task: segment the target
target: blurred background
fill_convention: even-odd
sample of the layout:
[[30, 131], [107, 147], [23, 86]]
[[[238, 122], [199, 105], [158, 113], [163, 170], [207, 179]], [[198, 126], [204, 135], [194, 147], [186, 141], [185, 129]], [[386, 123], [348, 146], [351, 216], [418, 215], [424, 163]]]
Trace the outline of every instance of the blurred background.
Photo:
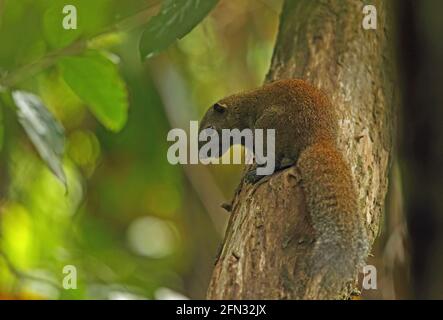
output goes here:
[[[269, 68], [278, 28], [282, 0], [220, 0], [212, 11], [184, 37], [143, 62], [140, 58], [139, 45], [145, 28], [144, 23], [161, 11], [164, 3], [174, 1], [142, 0], [56, 0], [0, 0], [0, 299], [138, 299], [203, 298], [229, 216], [218, 205], [230, 200], [241, 177], [242, 166], [175, 166], [168, 163], [166, 155], [171, 142], [165, 141], [170, 128], [189, 129], [189, 120], [199, 120], [209, 106], [226, 95], [261, 85]], [[363, 293], [364, 298], [443, 298], [442, 178], [443, 150], [442, 92], [443, 51], [441, 1], [408, 1], [398, 7], [398, 37], [393, 44], [397, 50], [402, 106], [399, 111], [398, 153], [393, 164], [384, 222], [370, 261], [379, 271], [379, 289]], [[52, 116], [31, 117], [10, 92], [23, 90], [34, 94], [35, 110], [47, 109]], [[60, 28], [62, 7], [71, 3], [78, 8], [78, 29], [65, 32]], [[91, 96], [90, 92], [95, 86], [119, 102], [120, 108], [112, 115], [103, 114], [101, 108], [109, 103], [105, 96]], [[63, 290], [64, 268], [69, 264], [77, 269], [77, 290]], [[95, 74], [94, 82], [88, 78], [88, 71]], [[64, 56], [82, 57], [78, 59], [63, 59]], [[64, 154], [57, 146], [64, 143]], [[48, 126], [43, 131], [38, 129], [41, 124]]]
[[[66, 140], [63, 165], [67, 178], [68, 191], [41, 159], [17, 118], [8, 97], [2, 99], [0, 179], [0, 298], [82, 299], [167, 298], [204, 298], [212, 269], [228, 216], [218, 205], [230, 199], [240, 179], [241, 166], [173, 166], [166, 159], [167, 149], [173, 143], [165, 141], [168, 131], [176, 127], [188, 130], [190, 120], [198, 120], [212, 103], [233, 92], [258, 86], [262, 83], [269, 66], [276, 34], [281, 1], [222, 1], [191, 33], [145, 63], [141, 62], [138, 49], [142, 28], [96, 35], [109, 26], [145, 11], [148, 18], [160, 10], [161, 1], [129, 0], [57, 1], [7, 0], [0, 2], [0, 70], [4, 75], [75, 41], [93, 38], [88, 48], [107, 53], [117, 64], [119, 73], [126, 86], [129, 104], [126, 123], [119, 132], [113, 132], [97, 121], [88, 108], [65, 81], [59, 68], [52, 66], [36, 74], [30, 73], [16, 86], [38, 95], [49, 110], [64, 127]], [[61, 27], [63, 3], [77, 5], [79, 33], [71, 39], [50, 32]], [[63, 268], [66, 264], [77, 267], [78, 289], [62, 290]]]

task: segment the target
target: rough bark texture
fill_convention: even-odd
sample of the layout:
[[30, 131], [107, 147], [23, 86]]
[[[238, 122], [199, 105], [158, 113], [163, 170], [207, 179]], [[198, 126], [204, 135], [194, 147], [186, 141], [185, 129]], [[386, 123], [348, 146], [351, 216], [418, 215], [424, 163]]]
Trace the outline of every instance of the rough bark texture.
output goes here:
[[[358, 194], [359, 207], [365, 214], [368, 233], [372, 244], [377, 235], [387, 189], [387, 180], [392, 138], [394, 98], [394, 84], [390, 43], [392, 28], [390, 1], [373, 1], [377, 9], [377, 30], [366, 30], [362, 28], [363, 2], [354, 0], [342, 0], [320, 1], [305, 0], [291, 1], [287, 0], [283, 7], [277, 43], [267, 81], [288, 78], [301, 78], [324, 90], [329, 96], [339, 115], [340, 130], [338, 144], [352, 170]], [[291, 175], [293, 167], [273, 175], [270, 180], [257, 186], [242, 184], [234, 200], [231, 218], [220, 257], [216, 264], [207, 295], [208, 299], [288, 299], [345, 298], [349, 296], [349, 290], [336, 289], [325, 295], [314, 281], [309, 281], [300, 266], [304, 258], [312, 251], [315, 238], [309, 215], [304, 204], [304, 194]]]

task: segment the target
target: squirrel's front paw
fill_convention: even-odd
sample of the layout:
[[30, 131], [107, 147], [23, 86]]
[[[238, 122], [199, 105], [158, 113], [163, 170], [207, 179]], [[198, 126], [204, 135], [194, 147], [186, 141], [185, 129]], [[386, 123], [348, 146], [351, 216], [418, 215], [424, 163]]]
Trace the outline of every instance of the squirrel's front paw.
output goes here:
[[257, 175], [255, 168], [254, 170], [247, 171], [244, 177], [244, 179], [247, 183], [254, 184], [266, 176], [261, 175]]
[[274, 171], [282, 170], [292, 166], [296, 164], [294, 163], [297, 162], [293, 159], [284, 157], [284, 158], [279, 161], [276, 161], [276, 170]]

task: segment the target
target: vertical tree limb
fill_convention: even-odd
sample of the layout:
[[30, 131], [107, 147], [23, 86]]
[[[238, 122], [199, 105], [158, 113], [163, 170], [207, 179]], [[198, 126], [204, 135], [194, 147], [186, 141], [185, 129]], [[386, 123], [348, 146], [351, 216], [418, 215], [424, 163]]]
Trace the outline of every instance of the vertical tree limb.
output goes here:
[[[358, 195], [359, 207], [364, 213], [366, 218], [365, 225], [372, 244], [377, 235], [387, 190], [387, 180], [392, 141], [394, 99], [394, 75], [391, 44], [392, 28], [392, 2], [378, 0], [374, 2], [377, 9], [378, 22], [376, 31], [362, 29], [363, 12], [363, 2], [352, 0], [313, 1], [309, 0], [286, 1], [283, 8], [276, 46], [267, 81], [288, 78], [301, 78], [324, 90], [329, 96], [338, 113], [340, 130], [338, 144], [352, 170]], [[292, 299], [345, 298], [349, 296], [349, 291], [342, 288], [329, 288], [326, 293], [314, 279], [308, 279], [300, 266], [313, 249], [315, 234], [309, 215], [304, 205], [304, 195], [295, 178], [297, 169], [293, 167], [275, 174], [266, 182], [257, 186], [242, 184], [240, 191], [234, 199], [231, 220], [227, 230], [222, 252], [214, 270], [207, 297], [211, 299]]]

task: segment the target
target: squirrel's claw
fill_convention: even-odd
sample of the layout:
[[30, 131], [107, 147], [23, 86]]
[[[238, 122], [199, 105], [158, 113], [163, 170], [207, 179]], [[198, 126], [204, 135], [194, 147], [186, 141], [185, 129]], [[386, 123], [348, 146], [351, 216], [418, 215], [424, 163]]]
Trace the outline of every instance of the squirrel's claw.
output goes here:
[[222, 203], [220, 206], [228, 212], [231, 212], [232, 210], [232, 203], [230, 203], [224, 202], [226, 203]]
[[261, 179], [265, 177], [266, 176], [261, 175], [257, 175], [256, 170], [257, 169], [255, 169], [247, 172], [244, 177], [245, 181], [250, 184], [254, 184], [261, 180]]

